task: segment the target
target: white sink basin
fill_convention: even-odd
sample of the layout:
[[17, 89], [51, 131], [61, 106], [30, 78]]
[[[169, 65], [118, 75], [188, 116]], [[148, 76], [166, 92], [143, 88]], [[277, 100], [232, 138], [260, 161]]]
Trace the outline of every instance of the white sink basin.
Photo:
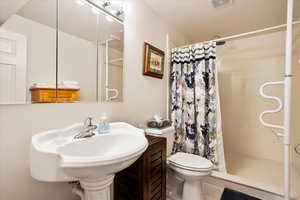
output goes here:
[[107, 174], [113, 174], [122, 170], [126, 168], [136, 161], [140, 155], [144, 152], [147, 146], [147, 142], [144, 136], [138, 136], [135, 134], [127, 134], [118, 133], [114, 134], [108, 134], [68, 144], [61, 147], [57, 151], [61, 157], [60, 165], [70, 176], [78, 178], [93, 178], [100, 177]]
[[144, 131], [126, 123], [110, 123], [111, 129], [110, 133], [100, 135], [96, 135], [92, 137], [83, 139], [74, 139], [74, 137], [82, 128], [83, 124], [76, 124], [64, 129], [54, 130], [46, 132], [40, 133], [32, 137], [30, 161], [31, 174], [34, 178], [41, 181], [54, 182], [70, 181], [79, 180], [84, 190], [85, 199], [109, 199], [108, 191], [109, 187], [113, 180], [114, 174], [126, 168], [138, 159], [148, 146], [148, 142], [144, 135]]

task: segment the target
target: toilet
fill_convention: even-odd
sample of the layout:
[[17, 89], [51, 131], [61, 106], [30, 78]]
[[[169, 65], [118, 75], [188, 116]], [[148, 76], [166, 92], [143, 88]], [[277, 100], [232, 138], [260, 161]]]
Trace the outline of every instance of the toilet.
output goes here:
[[182, 200], [205, 200], [205, 198], [202, 189], [202, 185], [201, 183], [203, 178], [210, 175], [213, 168], [213, 164], [207, 159], [199, 156], [187, 153], [180, 152], [174, 153], [176, 154], [171, 155], [174, 141], [175, 129], [172, 127], [160, 130], [154, 129], [145, 129], [146, 134], [159, 137], [165, 137], [167, 140], [167, 165], [174, 173], [177, 177], [183, 181]]

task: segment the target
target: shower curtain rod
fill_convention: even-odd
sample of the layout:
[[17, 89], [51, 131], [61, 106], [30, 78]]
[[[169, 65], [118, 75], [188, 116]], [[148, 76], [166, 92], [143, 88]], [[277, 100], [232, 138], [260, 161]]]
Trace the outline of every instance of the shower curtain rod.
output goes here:
[[[218, 42], [230, 40], [240, 38], [246, 36], [260, 33], [268, 31], [270, 31], [286, 27], [287, 25], [288, 24], [283, 24], [281, 25], [276, 26], [265, 28], [266, 29], [261, 29], [254, 31], [243, 33], [226, 37], [220, 38], [213, 40], [209, 40], [201, 42], [199, 43], [203, 43], [213, 41]], [[197, 43], [193, 43], [193, 44], [186, 45], [178, 47], [175, 48], [184, 48]], [[300, 24], [300, 20], [293, 22], [293, 25]]]

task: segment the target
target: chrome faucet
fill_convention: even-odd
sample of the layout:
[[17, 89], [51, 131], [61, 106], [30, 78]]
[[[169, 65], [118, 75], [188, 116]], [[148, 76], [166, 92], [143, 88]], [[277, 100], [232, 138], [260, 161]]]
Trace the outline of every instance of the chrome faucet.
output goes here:
[[92, 124], [93, 117], [92, 119], [92, 117], [88, 117], [84, 122], [83, 128], [80, 132], [80, 133], [74, 136], [75, 139], [78, 139], [91, 137], [95, 135], [96, 134], [92, 132], [95, 130], [96, 130], [97, 126]]

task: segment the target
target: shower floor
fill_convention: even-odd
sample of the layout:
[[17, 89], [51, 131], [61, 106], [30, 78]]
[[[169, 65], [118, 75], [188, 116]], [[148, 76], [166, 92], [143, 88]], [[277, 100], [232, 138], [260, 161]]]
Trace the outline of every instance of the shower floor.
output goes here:
[[[222, 177], [222, 173], [215, 173], [216, 176], [225, 179], [230, 179], [230, 181], [239, 182], [246, 185], [249, 183], [250, 186], [259, 188], [276, 193], [281, 194], [283, 193], [283, 163], [278, 162], [270, 160], [263, 159], [259, 159], [247, 156], [230, 154], [226, 156], [226, 166], [228, 174]], [[292, 188], [295, 189], [292, 193], [292, 196], [300, 200], [300, 190], [299, 192], [300, 184], [300, 175], [294, 167], [291, 174], [292, 176]]]

